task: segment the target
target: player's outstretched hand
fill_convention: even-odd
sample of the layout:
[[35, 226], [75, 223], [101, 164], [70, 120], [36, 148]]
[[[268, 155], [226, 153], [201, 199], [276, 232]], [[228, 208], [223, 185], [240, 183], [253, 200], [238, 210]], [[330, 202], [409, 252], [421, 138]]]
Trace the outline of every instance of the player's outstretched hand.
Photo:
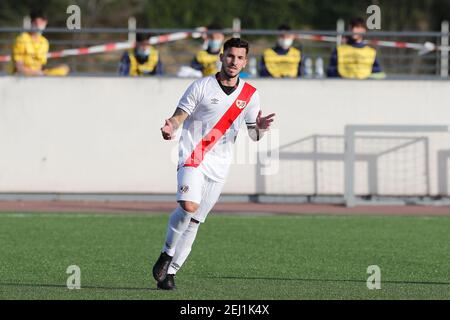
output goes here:
[[267, 116], [263, 117], [262, 115], [262, 111], [259, 111], [256, 121], [257, 128], [261, 130], [267, 130], [269, 129], [271, 124], [274, 120], [275, 113], [270, 114]]
[[174, 130], [173, 125], [170, 120], [165, 120], [165, 124], [161, 129], [162, 135], [164, 140], [170, 140], [174, 139]]

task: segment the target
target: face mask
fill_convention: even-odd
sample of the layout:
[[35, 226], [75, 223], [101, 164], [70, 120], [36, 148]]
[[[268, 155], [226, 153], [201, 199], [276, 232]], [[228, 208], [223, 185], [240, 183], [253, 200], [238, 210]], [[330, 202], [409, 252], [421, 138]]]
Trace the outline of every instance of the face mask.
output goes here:
[[279, 38], [278, 40], [278, 44], [281, 48], [286, 49], [290, 48], [291, 47], [293, 43], [293, 39], [289, 38]]
[[42, 25], [40, 26], [34, 26], [32, 27], [32, 31], [39, 34], [42, 34], [43, 32], [46, 28], [47, 27]]
[[209, 40], [208, 45], [209, 49], [214, 52], [216, 52], [220, 50], [222, 45], [222, 41], [220, 40]]
[[149, 56], [151, 52], [151, 49], [149, 48], [144, 49], [140, 48], [137, 48], [136, 51], [136, 56], [140, 57], [141, 58], [145, 58]]

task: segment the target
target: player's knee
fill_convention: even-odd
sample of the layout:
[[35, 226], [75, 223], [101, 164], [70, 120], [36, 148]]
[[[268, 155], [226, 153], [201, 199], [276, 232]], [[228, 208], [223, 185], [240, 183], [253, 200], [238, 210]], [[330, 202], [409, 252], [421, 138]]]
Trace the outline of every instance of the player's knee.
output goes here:
[[181, 207], [187, 212], [192, 214], [196, 212], [199, 206], [198, 204], [193, 202], [187, 201], [181, 201], [180, 204]]

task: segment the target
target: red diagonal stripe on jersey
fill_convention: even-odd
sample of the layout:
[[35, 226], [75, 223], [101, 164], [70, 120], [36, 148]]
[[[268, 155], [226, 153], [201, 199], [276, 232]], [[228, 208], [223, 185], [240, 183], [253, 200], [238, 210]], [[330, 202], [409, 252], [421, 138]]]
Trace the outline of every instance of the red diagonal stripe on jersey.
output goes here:
[[233, 103], [216, 124], [202, 139], [195, 148], [191, 155], [186, 161], [184, 165], [186, 167], [198, 167], [203, 160], [207, 152], [210, 151], [230, 127], [245, 108], [239, 108], [236, 101], [245, 101], [246, 105], [247, 106], [252, 96], [256, 90], [255, 88], [247, 83], [245, 83], [239, 95]]

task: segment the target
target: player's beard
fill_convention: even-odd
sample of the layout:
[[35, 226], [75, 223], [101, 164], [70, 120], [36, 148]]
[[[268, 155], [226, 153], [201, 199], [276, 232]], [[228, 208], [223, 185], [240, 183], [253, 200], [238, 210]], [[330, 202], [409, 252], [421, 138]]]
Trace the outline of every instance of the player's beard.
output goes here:
[[228, 79], [232, 79], [238, 77], [242, 69], [237, 72], [236, 75], [232, 75], [230, 74], [226, 71], [226, 67], [223, 66], [222, 68], [222, 72]]

